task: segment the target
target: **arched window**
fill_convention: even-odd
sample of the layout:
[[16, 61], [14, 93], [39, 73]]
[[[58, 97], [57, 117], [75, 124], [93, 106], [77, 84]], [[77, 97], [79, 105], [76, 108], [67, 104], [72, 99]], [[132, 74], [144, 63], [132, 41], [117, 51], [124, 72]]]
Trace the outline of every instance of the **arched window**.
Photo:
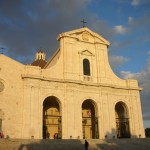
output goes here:
[[84, 59], [83, 62], [83, 71], [84, 75], [86, 75], [90, 76], [90, 63], [88, 59]]

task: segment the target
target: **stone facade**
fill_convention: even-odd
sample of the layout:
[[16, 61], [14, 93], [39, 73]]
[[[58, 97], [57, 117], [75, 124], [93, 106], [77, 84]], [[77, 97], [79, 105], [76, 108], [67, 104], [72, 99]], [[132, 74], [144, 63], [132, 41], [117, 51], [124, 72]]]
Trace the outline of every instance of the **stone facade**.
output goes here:
[[138, 137], [145, 137], [144, 132], [140, 99], [140, 89], [137, 81], [131, 79], [123, 80], [117, 77], [113, 72], [110, 67], [108, 59], [108, 52], [109, 42], [96, 33], [85, 27], [83, 28], [67, 32], [60, 34], [57, 39], [60, 43], [60, 47], [51, 58], [43, 69], [37, 66], [24, 65], [0, 53], [0, 109], [1, 129], [5, 134], [12, 138], [32, 138], [39, 139], [46, 138], [49, 132], [49, 138], [54, 138], [54, 134], [56, 131], [58, 138], [66, 139], [89, 138], [97, 138], [101, 139], [108, 138], [122, 138], [127, 137], [131, 138]]

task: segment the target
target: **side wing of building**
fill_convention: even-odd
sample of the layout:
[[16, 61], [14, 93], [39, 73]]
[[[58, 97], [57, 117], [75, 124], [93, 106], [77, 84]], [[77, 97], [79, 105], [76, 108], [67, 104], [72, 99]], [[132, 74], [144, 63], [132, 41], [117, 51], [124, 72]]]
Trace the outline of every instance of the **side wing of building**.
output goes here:
[[23, 100], [24, 102], [23, 95], [24, 95], [23, 90], [23, 81], [21, 77], [22, 72], [23, 74], [24, 69], [24, 65], [4, 55], [0, 54], [0, 112], [1, 126], [0, 124], [1, 129], [0, 130], [3, 131], [5, 136], [21, 138], [22, 136], [22, 128], [23, 116], [22, 118], [23, 112]]

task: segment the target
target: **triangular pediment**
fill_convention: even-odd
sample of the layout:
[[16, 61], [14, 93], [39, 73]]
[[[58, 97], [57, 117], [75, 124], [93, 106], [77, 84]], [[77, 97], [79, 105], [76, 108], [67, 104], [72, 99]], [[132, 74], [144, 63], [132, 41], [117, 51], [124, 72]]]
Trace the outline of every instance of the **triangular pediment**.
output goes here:
[[94, 54], [88, 50], [83, 50], [85, 51], [81, 51], [80, 54], [90, 56], [94, 56]]
[[108, 41], [98, 34], [90, 30], [89, 28], [85, 27], [83, 28], [82, 28], [66, 32], [63, 33], [58, 36], [58, 40], [60, 40], [60, 38], [64, 37], [68, 37], [76, 39], [79, 41], [82, 41], [92, 43], [100, 43], [106, 45], [108, 45], [109, 47], [110, 43]]

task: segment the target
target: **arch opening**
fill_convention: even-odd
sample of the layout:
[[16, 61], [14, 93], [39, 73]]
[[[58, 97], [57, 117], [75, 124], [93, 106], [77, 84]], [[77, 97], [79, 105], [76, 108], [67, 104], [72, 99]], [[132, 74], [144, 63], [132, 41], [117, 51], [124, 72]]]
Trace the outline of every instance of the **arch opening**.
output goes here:
[[118, 102], [115, 106], [115, 112], [116, 120], [116, 124], [117, 138], [130, 138], [130, 134], [129, 123], [129, 118], [127, 106], [122, 102]]
[[62, 136], [62, 119], [59, 100], [55, 97], [53, 96], [49, 96], [51, 97], [48, 97], [44, 100], [43, 105], [43, 136], [44, 140], [45, 138], [56, 139], [60, 139]]
[[98, 124], [97, 111], [95, 106], [92, 100], [88, 99], [89, 100], [85, 100], [82, 104], [82, 124], [83, 138], [88, 139], [98, 139], [99, 137]]

